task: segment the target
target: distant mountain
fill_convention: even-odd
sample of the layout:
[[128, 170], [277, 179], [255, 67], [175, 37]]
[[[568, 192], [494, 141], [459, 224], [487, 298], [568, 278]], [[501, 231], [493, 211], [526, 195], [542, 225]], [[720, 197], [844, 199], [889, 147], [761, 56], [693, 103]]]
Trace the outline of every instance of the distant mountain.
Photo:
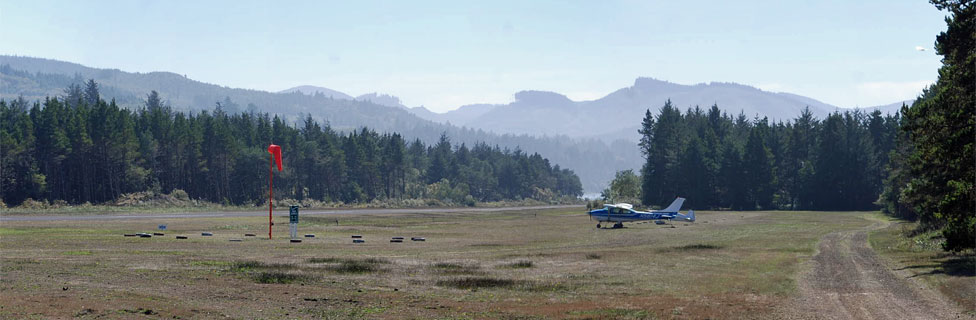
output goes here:
[[[158, 91], [165, 103], [179, 111], [200, 112], [213, 109], [218, 101], [227, 113], [248, 112], [268, 112], [284, 118], [288, 123], [297, 124], [308, 115], [329, 125], [335, 130], [353, 130], [364, 126], [380, 132], [399, 132], [408, 140], [419, 139], [428, 143], [436, 143], [441, 134], [446, 134], [454, 145], [466, 144], [470, 146], [482, 142], [505, 149], [530, 153], [538, 153], [560, 167], [573, 169], [580, 178], [586, 193], [600, 192], [617, 170], [639, 168], [641, 160], [636, 144], [622, 141], [613, 144], [593, 139], [573, 139], [566, 136], [537, 137], [507, 133], [499, 134], [476, 129], [444, 124], [420, 118], [414, 114], [438, 115], [422, 107], [405, 108], [396, 97], [378, 94], [366, 95], [354, 98], [347, 95], [342, 98], [337, 91], [327, 95], [324, 87], [297, 87], [287, 93], [275, 93], [263, 91], [231, 88], [197, 81], [169, 72], [132, 73], [113, 69], [96, 69], [73, 63], [47, 59], [0, 55], [0, 99], [12, 100], [20, 96], [33, 101], [63, 95], [66, 87], [92, 79], [99, 83], [101, 96], [107, 100], [115, 100], [120, 106], [137, 109], [144, 105], [147, 94], [153, 90]], [[469, 106], [454, 114], [461, 115], [473, 110], [472, 115], [481, 115], [480, 110], [490, 110], [491, 107]]]
[[906, 101], [901, 101], [885, 105], [864, 108], [862, 109], [868, 112], [873, 112], [873, 110], [880, 110], [884, 114], [894, 114], [899, 113], [903, 105], [912, 106], [915, 100], [904, 100]]
[[359, 101], [370, 102], [381, 105], [406, 109], [409, 109], [401, 103], [400, 98], [392, 95], [375, 93], [368, 93], [356, 97], [355, 100]]
[[[280, 93], [232, 88], [200, 82], [171, 72], [132, 73], [113, 69], [96, 69], [73, 63], [47, 59], [0, 55], [0, 98], [9, 100], [21, 96], [30, 100], [42, 100], [46, 97], [63, 95], [68, 85], [94, 79], [99, 83], [102, 96], [130, 108], [141, 108], [149, 91], [156, 90], [173, 109], [195, 112], [213, 109], [218, 100], [226, 112], [270, 112], [297, 124], [301, 118], [310, 115], [338, 130], [351, 130], [365, 126], [381, 132], [399, 132], [409, 139], [420, 139], [428, 143], [435, 142], [445, 132], [455, 144], [483, 142], [512, 150], [518, 149], [530, 153], [537, 152], [555, 164], [575, 170], [580, 177], [587, 193], [600, 192], [618, 169], [639, 169], [642, 161], [635, 142], [639, 139], [637, 130], [646, 110], [656, 112], [668, 98], [683, 111], [698, 106], [704, 109], [716, 104], [730, 115], [744, 114], [749, 118], [766, 116], [774, 120], [790, 120], [806, 106], [818, 117], [844, 109], [796, 94], [768, 92], [753, 87], [731, 83], [684, 85], [647, 78], [638, 78], [633, 85], [592, 101], [574, 101], [561, 94], [542, 91], [521, 91], [515, 94], [515, 101], [508, 104], [480, 104], [466, 105], [448, 113], [435, 113], [423, 107], [406, 107], [396, 96], [374, 93], [353, 97], [335, 90], [312, 86], [295, 87]], [[867, 111], [878, 109], [886, 113], [897, 112], [902, 102], [861, 109]]]
[[743, 113], [748, 117], [768, 117], [774, 120], [789, 120], [799, 115], [803, 108], [808, 107], [819, 118], [839, 108], [813, 99], [793, 94], [768, 92], [749, 86], [731, 83], [715, 83], [691, 85], [684, 85], [648, 78], [638, 78], [633, 86], [617, 90], [602, 98], [590, 101], [573, 101], [558, 93], [538, 91], [524, 91], [516, 93], [514, 102], [504, 105], [478, 105], [432, 116], [421, 116], [428, 119], [492, 131], [537, 135], [566, 135], [572, 137], [595, 137], [611, 141], [620, 138], [634, 141], [638, 139], [636, 130], [647, 109], [654, 113], [669, 99], [683, 111], [698, 106], [704, 109], [716, 104], [724, 111], [731, 115]]
[[354, 97], [339, 91], [323, 87], [308, 85], [304, 85], [280, 91], [277, 93], [294, 93], [296, 92], [311, 96], [320, 95], [334, 99], [345, 100], [368, 102], [378, 105], [408, 109], [410, 109], [402, 104], [399, 97], [387, 94], [371, 93], [361, 95]]
[[330, 97], [336, 99], [353, 100], [353, 97], [342, 92], [327, 88], [307, 85], [304, 85], [280, 91], [277, 93], [289, 93], [298, 92], [307, 95], [313, 95], [320, 94], [326, 97]]

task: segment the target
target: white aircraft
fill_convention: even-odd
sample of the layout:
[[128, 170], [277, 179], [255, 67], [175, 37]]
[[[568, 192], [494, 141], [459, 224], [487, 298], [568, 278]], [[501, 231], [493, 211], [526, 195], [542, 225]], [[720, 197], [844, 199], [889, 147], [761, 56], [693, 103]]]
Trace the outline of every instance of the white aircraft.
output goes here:
[[605, 204], [603, 209], [592, 210], [587, 213], [598, 221], [597, 228], [601, 228], [601, 222], [615, 222], [611, 228], [622, 228], [624, 222], [651, 220], [658, 224], [663, 224], [676, 220], [690, 222], [695, 222], [695, 215], [693, 210], [689, 210], [687, 214], [681, 214], [679, 211], [685, 199], [678, 196], [667, 208], [660, 210], [656, 210], [648, 212], [634, 210], [632, 205], [627, 203], [611, 204]]

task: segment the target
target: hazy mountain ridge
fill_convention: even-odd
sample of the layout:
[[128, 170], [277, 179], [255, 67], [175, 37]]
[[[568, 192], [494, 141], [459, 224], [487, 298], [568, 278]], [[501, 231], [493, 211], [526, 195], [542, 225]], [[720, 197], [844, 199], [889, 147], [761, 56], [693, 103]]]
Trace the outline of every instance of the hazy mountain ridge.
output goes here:
[[[589, 194], [601, 190], [617, 170], [640, 168], [642, 160], [636, 146], [638, 126], [646, 110], [656, 111], [668, 98], [683, 111], [696, 105], [706, 109], [717, 101], [720, 108], [735, 116], [741, 110], [749, 117], [776, 114], [772, 119], [789, 121], [807, 105], [819, 118], [835, 110], [846, 110], [805, 97], [787, 93], [774, 93], [739, 84], [719, 83], [684, 85], [647, 78], [637, 78], [633, 86], [617, 90], [599, 99], [588, 101], [574, 101], [559, 93], [529, 90], [516, 92], [514, 102], [507, 104], [478, 104], [466, 105], [448, 113], [435, 113], [423, 107], [405, 107], [396, 96], [373, 93], [355, 97], [328, 88], [305, 86], [289, 89], [287, 93], [275, 93], [256, 90], [230, 88], [198, 81], [170, 72], [129, 73], [115, 69], [98, 69], [56, 60], [0, 55], [0, 97], [10, 100], [22, 95], [29, 100], [43, 100], [45, 96], [63, 96], [65, 86], [92, 78], [98, 82], [103, 97], [114, 98], [122, 106], [141, 107], [149, 91], [156, 90], [174, 109], [193, 111], [211, 110], [218, 101], [227, 112], [257, 111], [278, 114], [294, 123], [309, 114], [339, 130], [349, 130], [365, 126], [381, 132], [399, 132], [409, 139], [418, 138], [428, 143], [436, 141], [441, 133], [447, 133], [456, 144], [482, 142], [512, 149], [519, 148], [529, 153], [537, 152], [554, 163], [576, 170]], [[862, 110], [898, 111], [902, 102]], [[752, 95], [760, 95], [765, 103], [747, 103]], [[745, 103], [750, 108], [733, 109]]]
[[349, 95], [339, 91], [323, 87], [314, 86], [308, 85], [302, 85], [304, 86], [299, 86], [280, 91], [277, 93], [292, 93], [296, 92], [301, 93], [307, 95], [313, 95], [320, 94], [334, 99], [338, 99], [353, 100], [353, 97]]
[[0, 55], [0, 98], [11, 100], [23, 95], [27, 100], [42, 100], [46, 97], [61, 96], [68, 85], [92, 79], [99, 83], [101, 94], [106, 100], [115, 99], [122, 107], [141, 108], [148, 93], [152, 90], [159, 92], [164, 101], [177, 110], [196, 112], [213, 109], [219, 101], [226, 112], [267, 112], [279, 115], [294, 124], [307, 115], [327, 123], [337, 130], [350, 130], [365, 126], [380, 132], [400, 132], [407, 140], [420, 139], [428, 143], [435, 142], [445, 132], [455, 145], [483, 142], [512, 150], [519, 149], [529, 153], [538, 153], [560, 167], [573, 169], [583, 182], [586, 192], [597, 192], [602, 189], [617, 170], [637, 168], [640, 164], [640, 156], [635, 145], [623, 152], [611, 152], [607, 143], [591, 139], [571, 139], [565, 136], [534, 137], [516, 134], [496, 134], [476, 128], [448, 125], [423, 119], [404, 107], [391, 107], [372, 102], [330, 98], [323, 95], [307, 95], [299, 91], [288, 93], [277, 93], [255, 90], [230, 88], [198, 81], [170, 72], [131, 73], [113, 69], [95, 69], [72, 63], [46, 59]]
[[[646, 110], [655, 113], [669, 98], [682, 112], [697, 106], [703, 109], [715, 105], [733, 117], [741, 112], [751, 119], [755, 117], [767, 117], [774, 121], [788, 121], [798, 117], [804, 108], [809, 108], [816, 117], [821, 118], [832, 112], [848, 110], [807, 97], [789, 93], [765, 91], [751, 86], [734, 83], [717, 82], [685, 85], [649, 78], [637, 78], [632, 86], [619, 89], [599, 99], [588, 101], [574, 101], [558, 93], [539, 91], [523, 91], [516, 93], [514, 102], [500, 105], [475, 105], [464, 111], [460, 108], [446, 113], [433, 115], [417, 115], [430, 120], [468, 126], [498, 132], [520, 133], [534, 135], [566, 135], [572, 137], [590, 137], [608, 141], [623, 139], [634, 141], [638, 139], [637, 128]], [[863, 108], [867, 113], [877, 108], [886, 113], [896, 112], [902, 101], [891, 105]], [[546, 119], [542, 123], [535, 119]]]

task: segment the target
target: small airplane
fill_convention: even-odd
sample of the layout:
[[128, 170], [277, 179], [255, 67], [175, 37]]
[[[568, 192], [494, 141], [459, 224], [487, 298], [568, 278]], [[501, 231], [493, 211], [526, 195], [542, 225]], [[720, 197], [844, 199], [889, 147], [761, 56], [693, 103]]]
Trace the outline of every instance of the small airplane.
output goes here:
[[627, 203], [609, 204], [605, 204], [603, 209], [592, 210], [587, 213], [598, 221], [597, 228], [601, 228], [601, 222], [615, 222], [611, 228], [623, 228], [623, 222], [643, 221], [652, 220], [657, 224], [664, 224], [671, 222], [673, 228], [673, 220], [691, 222], [695, 222], [695, 214], [693, 210], [689, 210], [687, 214], [681, 214], [679, 211], [685, 199], [678, 196], [666, 209], [647, 212], [634, 210], [632, 205]]

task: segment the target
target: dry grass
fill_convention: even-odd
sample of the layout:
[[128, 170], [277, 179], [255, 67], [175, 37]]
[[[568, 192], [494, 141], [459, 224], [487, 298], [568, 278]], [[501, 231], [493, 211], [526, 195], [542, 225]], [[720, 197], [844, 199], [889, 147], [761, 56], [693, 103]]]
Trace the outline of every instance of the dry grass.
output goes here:
[[[811, 257], [818, 238], [830, 232], [866, 227], [870, 222], [866, 213], [782, 212], [699, 212], [699, 223], [669, 229], [645, 223], [614, 230], [597, 230], [579, 208], [532, 212], [418, 213], [341, 215], [319, 219], [303, 219], [298, 232], [318, 235], [295, 245], [283, 238], [248, 237], [242, 242], [228, 242], [244, 233], [266, 234], [267, 218], [254, 217], [101, 221], [4, 222], [0, 230], [0, 306], [0, 318], [67, 318], [83, 312], [86, 317], [115, 317], [119, 309], [152, 310], [165, 318], [368, 318], [389, 316], [412, 318], [511, 318], [534, 317], [567, 318], [752, 318], [772, 310], [777, 303], [791, 297], [799, 264]], [[123, 233], [148, 232], [160, 223], [170, 226], [166, 236], [147, 239], [122, 237]], [[427, 242], [388, 243], [391, 236], [426, 237]], [[275, 225], [275, 235], [287, 235], [288, 224]], [[363, 235], [366, 243], [352, 244], [349, 235]], [[175, 235], [190, 235], [190, 240], [174, 240]], [[214, 237], [200, 237], [200, 232], [214, 232]], [[608, 309], [607, 300], [623, 309]]]
[[534, 262], [529, 260], [520, 260], [513, 262], [504, 264], [500, 267], [508, 268], [512, 268], [516, 269], [521, 268], [531, 268], [535, 266]]
[[923, 233], [917, 233], [917, 224], [905, 222], [897, 222], [886, 228], [869, 233], [869, 241], [872, 247], [883, 256], [899, 265], [898, 271], [909, 274], [909, 277], [920, 279], [930, 286], [937, 289], [952, 300], [971, 315], [976, 317], [976, 252], [970, 251], [952, 254], [941, 251], [941, 236], [935, 231]]

